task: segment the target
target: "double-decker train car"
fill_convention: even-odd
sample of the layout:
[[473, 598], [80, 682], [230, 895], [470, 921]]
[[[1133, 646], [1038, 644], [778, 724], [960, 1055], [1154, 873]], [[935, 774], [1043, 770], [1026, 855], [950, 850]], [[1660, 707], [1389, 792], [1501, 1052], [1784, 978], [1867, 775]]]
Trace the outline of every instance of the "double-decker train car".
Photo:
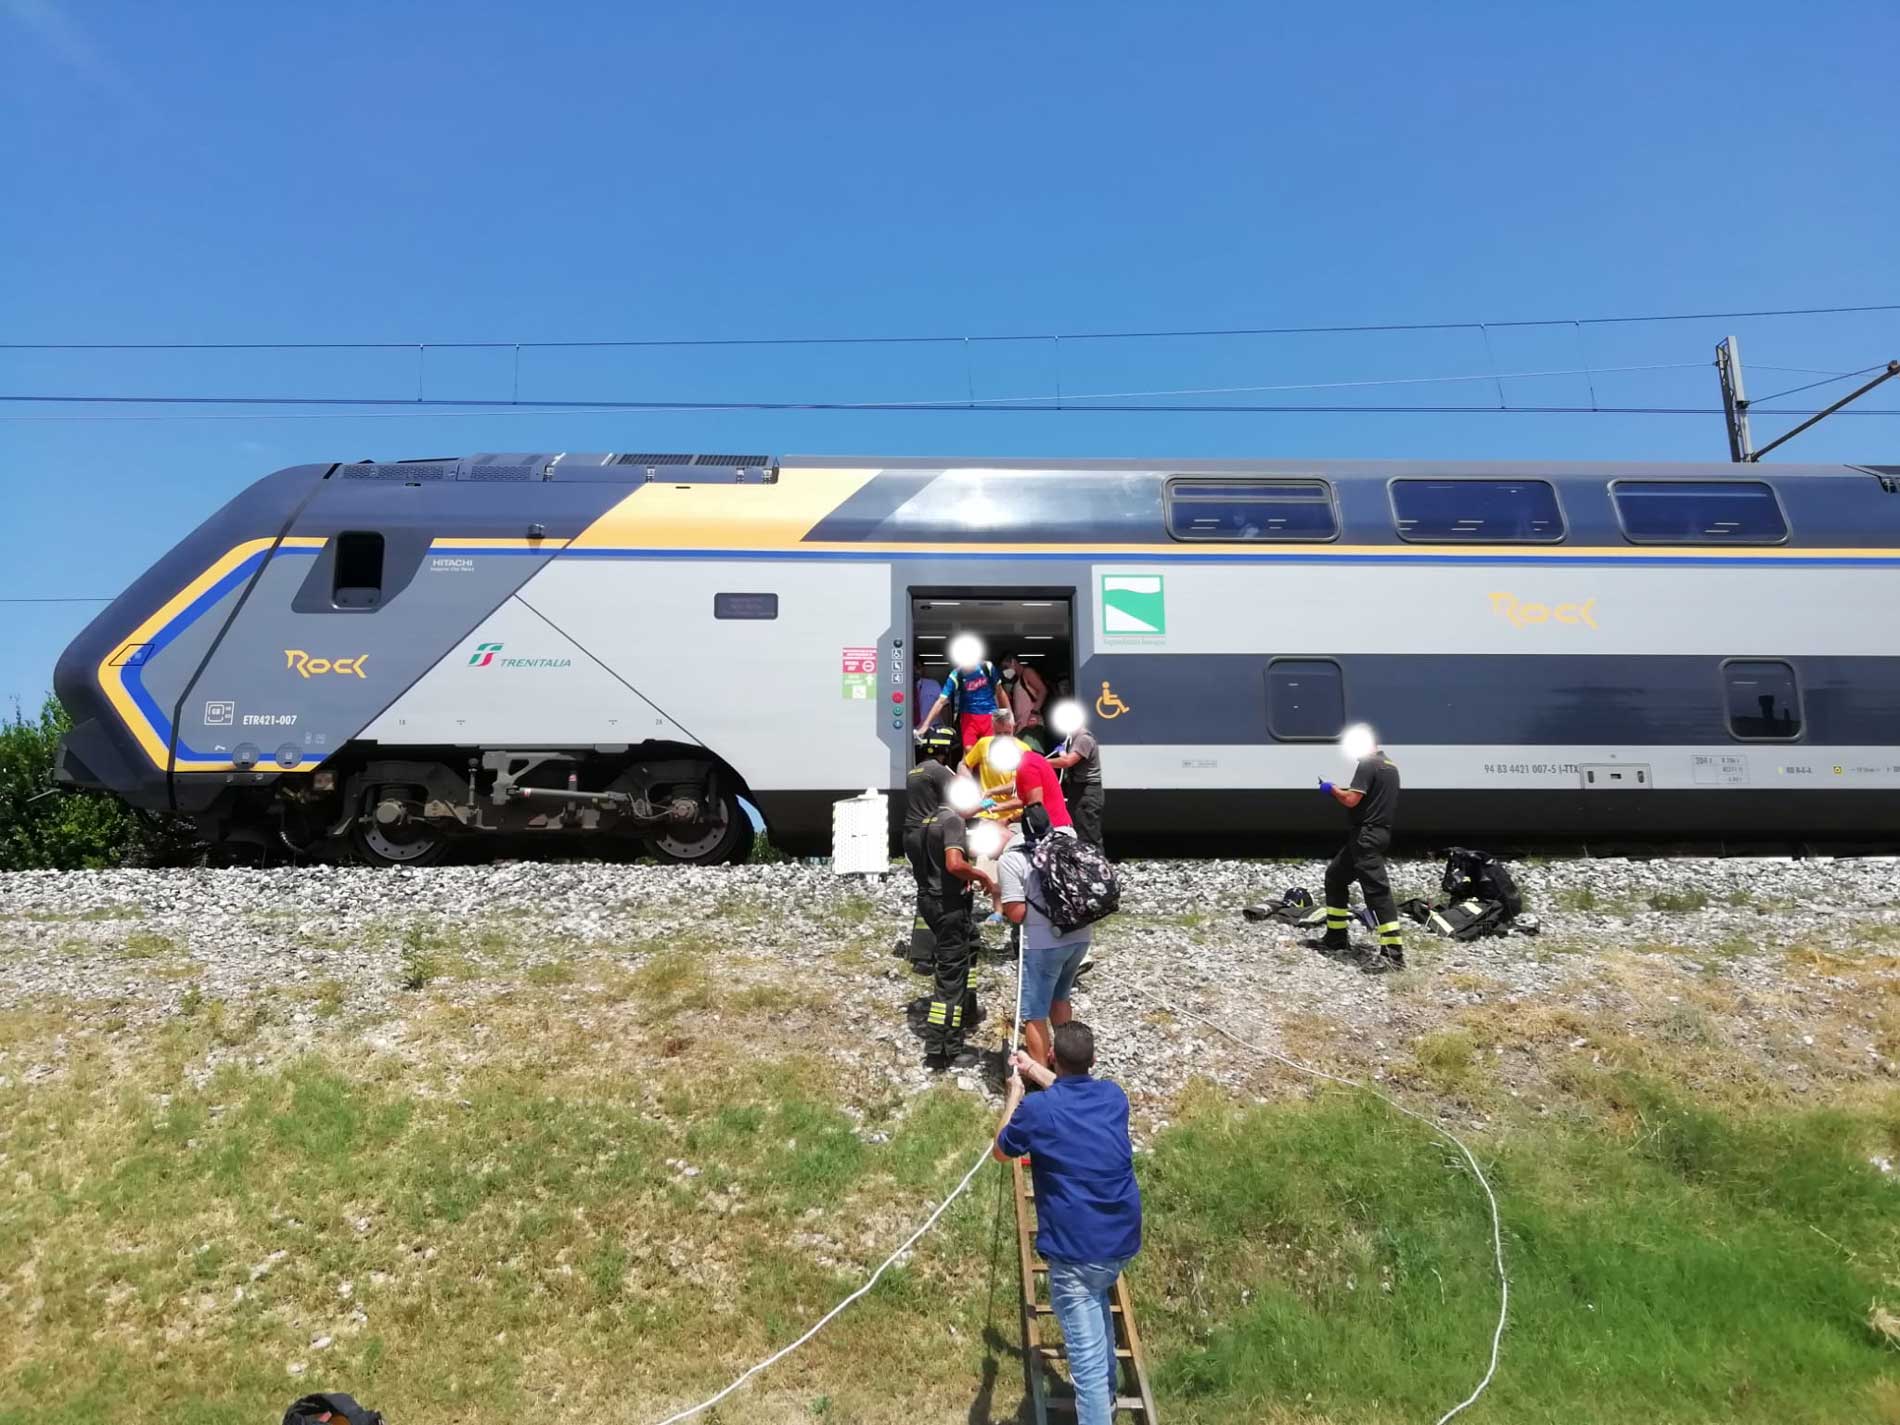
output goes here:
[[1341, 726], [1368, 721], [1403, 771], [1402, 835], [1417, 839], [1882, 840], [1900, 819], [1900, 467], [1408, 462], [844, 459], [565, 452], [294, 467], [263, 478], [206, 521], [96, 618], [60, 659], [55, 689], [75, 723], [61, 750], [61, 780], [194, 817], [214, 840], [425, 864], [457, 842], [508, 833], [635, 838], [663, 859], [715, 862], [747, 853], [752, 803], [783, 846], [821, 846], [840, 795], [900, 787], [912, 758], [916, 679], [967, 629], [1080, 699], [1104, 745], [1111, 844], [1319, 839], [1337, 832], [1337, 810], [1312, 787], [1337, 769]]

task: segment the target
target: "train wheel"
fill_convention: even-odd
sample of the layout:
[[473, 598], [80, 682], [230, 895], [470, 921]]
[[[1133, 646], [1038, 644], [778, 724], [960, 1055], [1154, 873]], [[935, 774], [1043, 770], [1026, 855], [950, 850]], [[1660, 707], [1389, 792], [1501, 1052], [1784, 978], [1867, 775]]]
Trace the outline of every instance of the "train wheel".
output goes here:
[[357, 859], [367, 864], [387, 866], [432, 866], [442, 861], [448, 852], [447, 840], [434, 829], [416, 821], [388, 828], [371, 819], [367, 827], [360, 822], [352, 823], [350, 838]]
[[673, 831], [649, 837], [646, 844], [649, 852], [662, 862], [702, 865], [743, 862], [749, 856], [753, 839], [751, 819], [735, 795], [728, 793], [721, 796], [713, 817]]

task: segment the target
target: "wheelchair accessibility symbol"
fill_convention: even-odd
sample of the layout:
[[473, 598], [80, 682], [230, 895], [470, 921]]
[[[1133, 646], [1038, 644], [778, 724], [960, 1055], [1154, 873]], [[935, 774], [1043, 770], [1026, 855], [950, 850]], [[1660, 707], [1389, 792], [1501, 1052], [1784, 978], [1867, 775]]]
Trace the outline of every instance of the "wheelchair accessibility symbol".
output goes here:
[[1105, 680], [1101, 685], [1101, 693], [1095, 703], [1095, 709], [1099, 716], [1106, 720], [1112, 720], [1132, 710], [1114, 692], [1109, 682]]

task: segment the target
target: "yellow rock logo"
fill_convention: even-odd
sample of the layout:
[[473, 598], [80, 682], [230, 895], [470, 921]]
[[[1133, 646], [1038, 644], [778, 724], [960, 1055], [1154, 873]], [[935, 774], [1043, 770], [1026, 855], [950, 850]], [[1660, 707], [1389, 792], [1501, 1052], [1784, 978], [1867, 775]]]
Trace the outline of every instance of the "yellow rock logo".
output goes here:
[[1595, 596], [1582, 602], [1569, 602], [1554, 604], [1521, 601], [1514, 593], [1493, 591], [1489, 596], [1492, 612], [1517, 627], [1553, 622], [1574, 625], [1582, 625], [1594, 630], [1598, 627], [1594, 617]]
[[367, 678], [364, 670], [367, 654], [332, 659], [312, 657], [304, 650], [284, 650], [287, 670], [294, 670], [305, 678], [329, 674]]

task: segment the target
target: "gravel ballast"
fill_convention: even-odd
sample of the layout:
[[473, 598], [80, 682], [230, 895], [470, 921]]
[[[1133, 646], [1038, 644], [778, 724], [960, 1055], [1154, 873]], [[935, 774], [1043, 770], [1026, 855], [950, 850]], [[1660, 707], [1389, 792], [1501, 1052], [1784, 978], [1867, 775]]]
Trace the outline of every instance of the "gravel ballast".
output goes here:
[[[1265, 1093], [1262, 1065], [1243, 1050], [1162, 1011], [1161, 999], [1216, 1018], [1238, 1035], [1284, 1052], [1324, 1053], [1329, 1064], [1383, 1076], [1418, 1040], [1481, 1007], [1544, 1006], [1638, 1022], [1642, 1013], [1713, 1004], [1712, 1031], [1798, 1092], [1836, 1076], [1893, 1076], [1872, 1012], [1856, 1005], [1865, 974], [1891, 978], [1900, 941], [1900, 870], [1891, 859], [1727, 860], [1521, 862], [1513, 868], [1542, 933], [1460, 944], [1408, 927], [1409, 972], [1376, 978], [1314, 954], [1291, 928], [1243, 921], [1243, 905], [1275, 902], [1288, 886], [1321, 890], [1320, 862], [1127, 862], [1123, 911], [1098, 933], [1099, 965], [1083, 982], [1075, 1007], [1102, 1035], [1105, 1067], [1129, 1088], [1151, 1127], [1190, 1074]], [[845, 878], [807, 863], [694, 869], [564, 862], [421, 869], [137, 870], [0, 874], [0, 1011], [58, 1010], [83, 1025], [137, 1033], [209, 1000], [278, 1002], [272, 1030], [245, 1057], [291, 1053], [334, 1030], [339, 1011], [377, 1042], [396, 1045], [419, 1002], [413, 964], [417, 944], [452, 945], [485, 933], [514, 947], [506, 961], [426, 988], [471, 1003], [517, 985], [542, 961], [632, 961], [674, 944], [712, 958], [721, 984], [797, 982], [805, 1015], [826, 1004], [818, 1045], [858, 1068], [920, 1089], [929, 1082], [902, 1010], [925, 986], [889, 948], [908, 933], [912, 888], [907, 873]], [[1016, 985], [1000, 950], [985, 962], [983, 1048], [1001, 1045]], [[1399, 897], [1435, 893], [1440, 862], [1395, 862], [1392, 881]], [[0, 1074], [57, 1075], [57, 1056], [30, 1065], [0, 1058]], [[960, 1080], [969, 1091], [994, 1092], [994, 1070]], [[312, 1004], [315, 985], [334, 1000], [326, 1012]]]

